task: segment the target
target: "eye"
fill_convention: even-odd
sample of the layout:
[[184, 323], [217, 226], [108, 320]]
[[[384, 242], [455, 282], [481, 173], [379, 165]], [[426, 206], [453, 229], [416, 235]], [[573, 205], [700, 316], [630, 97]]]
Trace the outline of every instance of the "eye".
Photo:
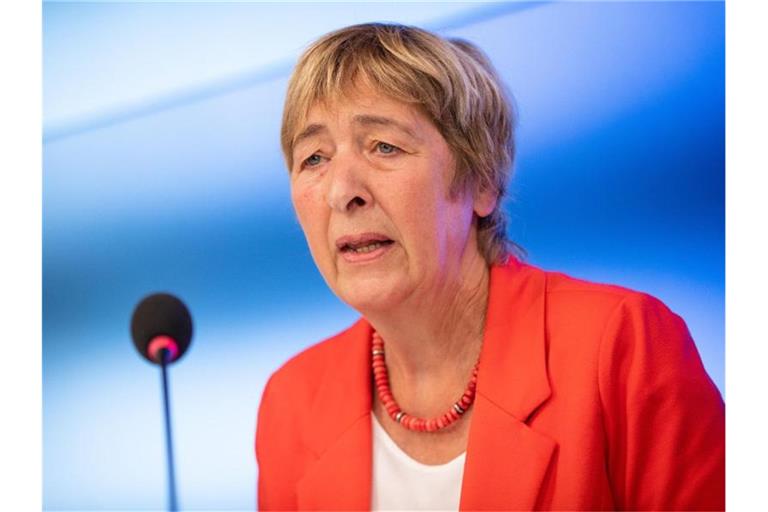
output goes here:
[[377, 142], [376, 147], [379, 153], [388, 155], [396, 153], [401, 150], [397, 146], [384, 142]]
[[314, 167], [318, 165], [323, 162], [323, 157], [315, 153], [310, 156], [303, 161], [300, 168], [310, 167]]

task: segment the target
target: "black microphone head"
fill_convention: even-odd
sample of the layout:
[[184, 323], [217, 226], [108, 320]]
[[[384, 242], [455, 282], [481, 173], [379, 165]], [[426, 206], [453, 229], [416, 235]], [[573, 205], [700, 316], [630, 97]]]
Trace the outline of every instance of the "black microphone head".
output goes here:
[[167, 350], [166, 363], [174, 362], [180, 358], [186, 351], [190, 344], [193, 332], [192, 319], [188, 309], [182, 301], [175, 296], [165, 293], [157, 293], [148, 296], [141, 300], [133, 312], [131, 323], [131, 332], [134, 344], [141, 355], [151, 362], [157, 364], [161, 363], [162, 350]]

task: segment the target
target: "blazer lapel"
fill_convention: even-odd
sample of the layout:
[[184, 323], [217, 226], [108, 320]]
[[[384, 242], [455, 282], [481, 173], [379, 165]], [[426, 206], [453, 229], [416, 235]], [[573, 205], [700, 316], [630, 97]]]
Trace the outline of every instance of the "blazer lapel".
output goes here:
[[541, 271], [512, 260], [506, 265], [492, 267], [489, 299], [483, 347], [481, 353], [474, 412], [471, 421], [460, 503], [460, 510], [533, 510], [557, 444], [528, 426], [525, 421], [551, 394], [546, 368], [546, 352], [544, 319], [546, 276]]
[[297, 505], [300, 510], [365, 510], [370, 508], [372, 475], [371, 401], [370, 348], [371, 326], [361, 318], [352, 328], [336, 342], [327, 355], [332, 361], [317, 390], [317, 397], [309, 413], [316, 423], [304, 441], [317, 458], [297, 484]]

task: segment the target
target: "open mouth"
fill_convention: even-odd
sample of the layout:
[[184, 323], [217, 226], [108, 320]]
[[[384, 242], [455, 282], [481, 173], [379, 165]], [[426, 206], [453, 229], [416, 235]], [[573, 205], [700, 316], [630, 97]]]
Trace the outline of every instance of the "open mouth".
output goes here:
[[395, 242], [391, 240], [378, 240], [374, 241], [370, 241], [357, 244], [344, 244], [340, 249], [342, 253], [364, 254], [372, 252], [381, 247], [390, 245]]

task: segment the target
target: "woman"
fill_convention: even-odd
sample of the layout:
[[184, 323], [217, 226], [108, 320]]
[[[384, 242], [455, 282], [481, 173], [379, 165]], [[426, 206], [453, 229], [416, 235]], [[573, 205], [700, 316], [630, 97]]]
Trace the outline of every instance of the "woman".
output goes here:
[[289, 170], [292, 201], [313, 257], [329, 288], [363, 316], [354, 326], [296, 355], [268, 380], [260, 406], [256, 439], [259, 509], [589, 509], [724, 509], [724, 416], [722, 399], [704, 369], [683, 321], [653, 297], [619, 287], [589, 283], [526, 265], [513, 255], [514, 245], [506, 240], [502, 201], [514, 153], [512, 112], [495, 72], [479, 50], [464, 41], [449, 41], [411, 26], [368, 24], [346, 28], [322, 37], [303, 54], [288, 85], [281, 140]]

